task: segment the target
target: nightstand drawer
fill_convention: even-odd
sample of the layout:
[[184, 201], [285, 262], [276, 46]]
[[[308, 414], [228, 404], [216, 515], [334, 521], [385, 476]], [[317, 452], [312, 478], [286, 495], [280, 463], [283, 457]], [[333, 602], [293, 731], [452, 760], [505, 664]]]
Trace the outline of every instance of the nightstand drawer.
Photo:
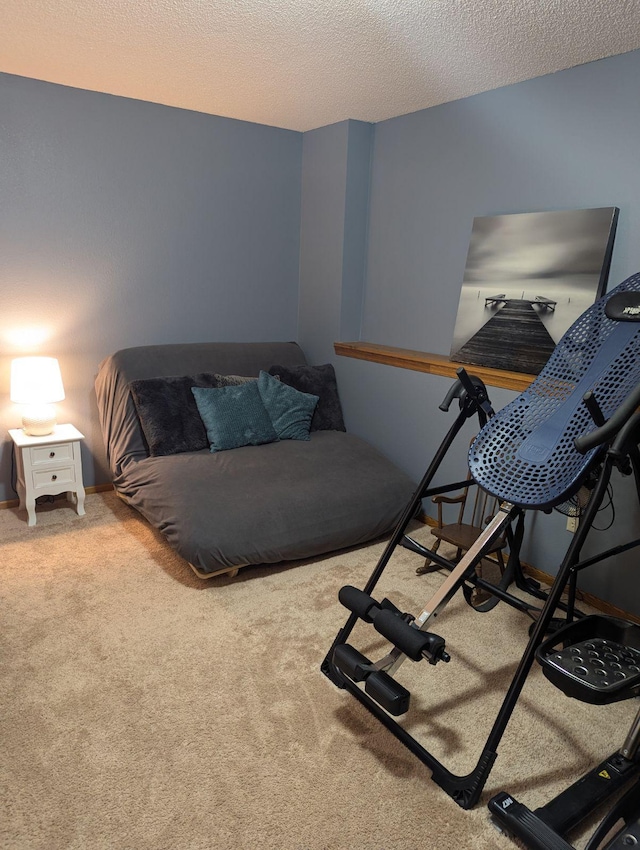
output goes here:
[[69, 466], [52, 469], [37, 471], [33, 471], [32, 475], [33, 479], [34, 490], [47, 489], [64, 485], [75, 483], [75, 466]]
[[30, 448], [30, 459], [33, 466], [45, 464], [58, 463], [73, 460], [73, 443], [62, 443], [47, 446], [35, 447]]

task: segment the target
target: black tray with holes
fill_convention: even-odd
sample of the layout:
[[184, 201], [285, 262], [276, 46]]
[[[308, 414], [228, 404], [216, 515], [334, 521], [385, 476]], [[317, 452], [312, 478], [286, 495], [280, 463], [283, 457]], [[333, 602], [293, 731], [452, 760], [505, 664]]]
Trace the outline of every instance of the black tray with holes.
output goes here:
[[541, 644], [537, 651], [536, 656], [547, 679], [569, 696], [590, 704], [607, 704], [640, 695], [640, 626], [617, 618], [591, 614], [561, 628]]

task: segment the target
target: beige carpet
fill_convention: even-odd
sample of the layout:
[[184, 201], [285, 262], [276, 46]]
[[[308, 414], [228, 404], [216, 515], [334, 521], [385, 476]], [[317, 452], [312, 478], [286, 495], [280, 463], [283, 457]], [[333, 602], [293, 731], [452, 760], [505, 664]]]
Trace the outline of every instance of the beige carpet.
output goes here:
[[[365, 850], [514, 847], [490, 825], [485, 801], [503, 787], [535, 807], [620, 743], [636, 706], [629, 702], [601, 710], [571, 701], [552, 689], [538, 671], [527, 684], [479, 806], [465, 813], [429, 779], [429, 771], [351, 696], [333, 686], [318, 668], [345, 616], [336, 596], [343, 583], [363, 586], [383, 547], [382, 543], [301, 564], [244, 570], [238, 578], [201, 581], [134, 512], [109, 493], [88, 496], [84, 519], [64, 502], [38, 508], [38, 525], [29, 529], [17, 510], [0, 510], [0, 701], [1, 847], [13, 850], [112, 850], [185, 850], [267, 848], [282, 850]], [[406, 725], [447, 764], [463, 770], [472, 767], [525, 642], [527, 619], [504, 605], [481, 616], [454, 599], [433, 628], [445, 635], [452, 662], [434, 667], [406, 662], [397, 676], [415, 694]], [[418, 612], [442, 577], [414, 575], [418, 557], [400, 550], [379, 588], [406, 609]], [[366, 629], [357, 630], [361, 650], [378, 652], [377, 642]], [[429, 535], [423, 526], [415, 537]]]

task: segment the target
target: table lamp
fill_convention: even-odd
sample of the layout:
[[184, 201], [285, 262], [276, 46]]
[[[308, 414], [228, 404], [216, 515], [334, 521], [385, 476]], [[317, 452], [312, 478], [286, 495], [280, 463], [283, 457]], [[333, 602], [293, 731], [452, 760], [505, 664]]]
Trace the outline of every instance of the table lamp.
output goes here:
[[34, 357], [15, 358], [11, 364], [11, 384], [10, 395], [11, 401], [24, 406], [22, 419], [23, 429], [27, 435], [42, 436], [52, 433], [56, 424], [56, 414], [54, 403], [62, 401], [65, 397], [58, 360], [51, 357]]

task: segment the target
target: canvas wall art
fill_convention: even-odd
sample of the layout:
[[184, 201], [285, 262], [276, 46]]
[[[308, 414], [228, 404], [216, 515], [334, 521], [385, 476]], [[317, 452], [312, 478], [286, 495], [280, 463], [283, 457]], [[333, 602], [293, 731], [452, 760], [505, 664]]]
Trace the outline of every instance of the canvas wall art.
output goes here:
[[478, 217], [474, 219], [450, 356], [452, 361], [532, 374], [539, 373], [562, 335], [585, 310], [606, 290], [618, 213], [615, 207], [515, 214]]

